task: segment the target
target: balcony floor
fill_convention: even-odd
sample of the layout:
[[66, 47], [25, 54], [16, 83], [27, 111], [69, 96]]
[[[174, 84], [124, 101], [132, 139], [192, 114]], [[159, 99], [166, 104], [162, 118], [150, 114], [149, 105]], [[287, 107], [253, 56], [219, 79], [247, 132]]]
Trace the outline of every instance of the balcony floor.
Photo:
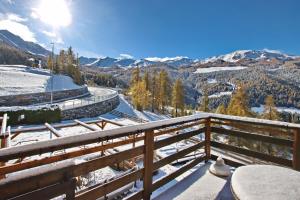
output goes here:
[[216, 199], [221, 200], [234, 199], [231, 192], [230, 185], [230, 177], [226, 178], [223, 178], [212, 175], [208, 170], [212, 162], [209, 162], [203, 165], [198, 169], [182, 180], [155, 198], [153, 200], [169, 200], [173, 199], [178, 200], [199, 200]]

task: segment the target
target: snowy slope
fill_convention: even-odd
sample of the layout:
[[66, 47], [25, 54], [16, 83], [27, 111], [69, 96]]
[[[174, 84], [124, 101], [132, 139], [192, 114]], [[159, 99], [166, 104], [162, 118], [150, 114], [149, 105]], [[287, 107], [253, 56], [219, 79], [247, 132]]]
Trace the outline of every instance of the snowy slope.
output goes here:
[[124, 57], [118, 58], [105, 57], [99, 58], [92, 58], [80, 57], [79, 59], [81, 64], [83, 65], [97, 67], [114, 67], [112, 66], [124, 67], [143, 66], [143, 67], [155, 64], [164, 63], [162, 64], [167, 64], [171, 66], [176, 67], [184, 66], [193, 64], [196, 61], [187, 57], [179, 56], [175, 56], [177, 57], [164, 57], [166, 58], [152, 57], [134, 60], [133, 58], [128, 58]]
[[[9, 95], [27, 93], [33, 93], [40, 92], [51, 91], [51, 78], [49, 70], [33, 68], [21, 65], [0, 65], [0, 96], [5, 95]], [[76, 85], [70, 77], [62, 75], [53, 75], [53, 90], [55, 91], [60, 90], [64, 90], [80, 88], [80, 86]]]
[[242, 50], [234, 51], [234, 52], [223, 55], [211, 57], [206, 59], [201, 62], [203, 63], [214, 62], [218, 60], [223, 60], [229, 62], [237, 62], [242, 59], [261, 60], [269, 60], [274, 58], [283, 61], [295, 58], [295, 56], [291, 56], [280, 52], [275, 50], [270, 50], [264, 49], [266, 50]]

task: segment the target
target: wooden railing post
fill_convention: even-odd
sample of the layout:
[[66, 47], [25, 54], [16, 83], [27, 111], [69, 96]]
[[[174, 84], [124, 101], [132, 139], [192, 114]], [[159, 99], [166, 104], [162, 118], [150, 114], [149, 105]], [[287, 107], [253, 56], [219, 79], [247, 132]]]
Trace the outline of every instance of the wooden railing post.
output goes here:
[[154, 147], [154, 131], [152, 130], [145, 132], [145, 140], [144, 144], [145, 144], [144, 163], [144, 169], [143, 186], [144, 187], [143, 198], [145, 200], [150, 200], [151, 195], [152, 191], [152, 183], [153, 165]]
[[294, 131], [294, 135], [293, 152], [293, 168], [298, 171], [300, 171], [300, 129], [295, 129]]
[[207, 162], [211, 157], [211, 143], [210, 145], [211, 141], [211, 119], [212, 118], [208, 117], [205, 122], [205, 128], [206, 126], [205, 135], [205, 152], [206, 156], [205, 161]]

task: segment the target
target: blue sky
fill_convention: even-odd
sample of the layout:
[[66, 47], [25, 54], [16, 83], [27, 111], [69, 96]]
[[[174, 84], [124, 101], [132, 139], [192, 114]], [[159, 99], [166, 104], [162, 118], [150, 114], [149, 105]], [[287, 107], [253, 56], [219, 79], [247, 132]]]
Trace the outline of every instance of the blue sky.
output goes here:
[[193, 58], [203, 58], [226, 53], [240, 49], [273, 49], [292, 54], [300, 54], [300, 0], [274, 0], [270, 1], [252, 0], [116, 0], [0, 0], [0, 29], [9, 29], [27, 40], [37, 42], [50, 49], [50, 42], [55, 41], [56, 49], [65, 48], [70, 45], [81, 55], [93, 57], [98, 56], [107, 56], [118, 57], [122, 54], [127, 54], [136, 58], [153, 57], [163, 57], [186, 56]]

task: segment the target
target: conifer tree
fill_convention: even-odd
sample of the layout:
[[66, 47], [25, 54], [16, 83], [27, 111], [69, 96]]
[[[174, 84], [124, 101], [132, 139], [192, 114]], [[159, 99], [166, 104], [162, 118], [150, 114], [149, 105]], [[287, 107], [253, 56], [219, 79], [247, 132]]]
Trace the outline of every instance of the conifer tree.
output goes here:
[[139, 82], [140, 80], [140, 71], [139, 67], [137, 67], [133, 69], [131, 77], [131, 86], [133, 86]]
[[163, 114], [165, 111], [165, 107], [169, 104], [170, 98], [170, 93], [171, 85], [167, 72], [165, 70], [161, 70], [163, 71], [160, 71], [159, 76], [158, 93], [158, 100], [159, 108], [162, 112]]
[[280, 120], [279, 113], [276, 108], [274, 102], [272, 95], [268, 95], [265, 99], [265, 102], [264, 111], [262, 115], [262, 118], [272, 120]]
[[209, 100], [208, 95], [206, 90], [205, 89], [204, 94], [202, 98], [201, 103], [199, 110], [205, 112], [210, 112], [209, 107]]
[[142, 110], [147, 108], [149, 104], [149, 98], [150, 94], [149, 91], [146, 90], [146, 86], [145, 81], [139, 81], [131, 87], [131, 93], [133, 104], [137, 110], [143, 111]]
[[253, 117], [254, 115], [251, 111], [248, 105], [248, 96], [247, 96], [245, 88], [241, 85], [239, 87], [238, 85], [237, 91], [232, 96], [227, 109], [227, 114], [231, 115], [240, 116], [244, 116]]
[[158, 94], [159, 89], [158, 88], [159, 78], [156, 72], [155, 71], [151, 78], [150, 85], [151, 101], [151, 109], [153, 113], [155, 109], [158, 109], [158, 100], [159, 92]]
[[216, 110], [216, 113], [221, 114], [226, 114], [226, 108], [224, 104], [222, 103], [221, 103]]
[[179, 116], [178, 115], [178, 109], [182, 110], [181, 111], [181, 115], [185, 114], [184, 113], [184, 91], [182, 83], [180, 79], [177, 79], [175, 82], [174, 86], [173, 84], [172, 97], [172, 105], [175, 111], [175, 117]]

